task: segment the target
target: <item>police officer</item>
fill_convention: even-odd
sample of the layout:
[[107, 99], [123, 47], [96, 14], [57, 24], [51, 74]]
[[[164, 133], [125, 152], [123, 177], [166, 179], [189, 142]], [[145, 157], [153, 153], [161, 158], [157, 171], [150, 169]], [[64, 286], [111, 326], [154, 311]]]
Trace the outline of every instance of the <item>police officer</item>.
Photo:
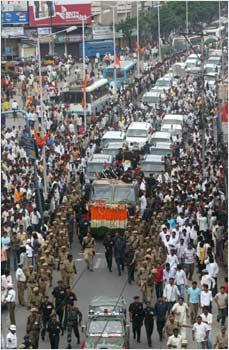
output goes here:
[[16, 349], [17, 347], [17, 340], [16, 329], [16, 325], [12, 324], [9, 328], [9, 332], [6, 337], [6, 349]]
[[57, 320], [57, 316], [54, 312], [51, 316], [50, 321], [49, 319], [47, 330], [49, 334], [49, 338], [51, 347], [51, 349], [57, 349], [59, 348], [59, 344], [60, 332], [62, 329], [62, 336], [63, 334], [63, 330], [61, 326], [59, 321]]
[[77, 302], [77, 298], [74, 292], [72, 292], [71, 288], [69, 285], [66, 289], [66, 291], [64, 303], [64, 309], [65, 313], [64, 318], [64, 324], [66, 324], [66, 321], [68, 313], [68, 307], [67, 305], [71, 303], [73, 305]]
[[72, 277], [74, 273], [77, 274], [77, 273], [74, 261], [73, 260], [73, 256], [70, 254], [68, 254], [67, 258], [64, 262], [63, 271], [63, 275], [64, 279], [63, 281], [66, 287], [67, 286], [71, 284]]
[[31, 342], [32, 345], [34, 349], [38, 349], [39, 347], [39, 337], [41, 326], [41, 318], [39, 314], [38, 313], [38, 309], [36, 308], [32, 308], [31, 311], [31, 315], [28, 317], [27, 322], [26, 331], [29, 336], [30, 336]]
[[63, 283], [63, 281], [59, 280], [58, 282], [58, 286], [54, 288], [52, 294], [55, 299], [55, 309], [57, 314], [59, 318], [60, 325], [62, 325], [63, 316], [64, 312], [64, 303], [66, 295], [66, 292]]
[[74, 333], [77, 339], [77, 344], [80, 344], [80, 336], [78, 328], [78, 326], [81, 326], [82, 316], [82, 314], [78, 308], [74, 306], [73, 305], [70, 301], [67, 305], [67, 309], [68, 309], [67, 315], [64, 326], [64, 329], [67, 329], [67, 344], [68, 342], [67, 348], [71, 350], [72, 331], [74, 331]]
[[134, 281], [135, 263], [135, 252], [133, 248], [129, 243], [128, 245], [128, 249], [125, 255], [125, 259], [127, 267], [128, 273], [128, 283], [131, 284], [133, 280]]
[[95, 255], [96, 244], [94, 239], [90, 233], [88, 232], [86, 237], [84, 237], [82, 242], [82, 246], [84, 250], [84, 259], [87, 265], [87, 269], [91, 271], [93, 271], [93, 259]]
[[110, 234], [107, 234], [107, 235], [104, 240], [103, 244], [105, 248], [105, 257], [107, 262], [107, 266], [110, 272], [112, 272], [112, 266], [113, 250], [113, 242]]
[[43, 327], [41, 333], [41, 337], [43, 341], [44, 341], [47, 325], [50, 320], [52, 312], [53, 312], [54, 308], [53, 302], [49, 301], [49, 296], [46, 295], [45, 298], [44, 302], [42, 302], [40, 308], [42, 319]]
[[151, 337], [153, 332], [154, 322], [154, 311], [153, 307], [150, 306], [150, 301], [149, 303], [147, 300], [145, 309], [143, 311], [144, 322], [146, 331], [147, 339], [148, 343], [148, 347], [151, 347], [152, 345]]
[[135, 296], [134, 298], [134, 302], [130, 304], [129, 309], [129, 318], [132, 323], [133, 338], [136, 339], [136, 334], [137, 336], [137, 342], [140, 343], [141, 333], [141, 329], [143, 322], [143, 304], [144, 303], [140, 302], [140, 298], [139, 296]]

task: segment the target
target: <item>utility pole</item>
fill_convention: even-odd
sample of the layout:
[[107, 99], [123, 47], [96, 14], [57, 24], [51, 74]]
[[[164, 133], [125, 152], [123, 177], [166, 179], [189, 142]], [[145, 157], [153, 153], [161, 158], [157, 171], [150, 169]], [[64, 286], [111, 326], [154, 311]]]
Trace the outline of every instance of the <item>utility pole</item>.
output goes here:
[[201, 108], [201, 113], [202, 139], [202, 165], [204, 170], [205, 156], [205, 117], [204, 113], [205, 109], [205, 104], [204, 99], [205, 101], [204, 78], [204, 35], [202, 31], [201, 36], [201, 97], [202, 101]]

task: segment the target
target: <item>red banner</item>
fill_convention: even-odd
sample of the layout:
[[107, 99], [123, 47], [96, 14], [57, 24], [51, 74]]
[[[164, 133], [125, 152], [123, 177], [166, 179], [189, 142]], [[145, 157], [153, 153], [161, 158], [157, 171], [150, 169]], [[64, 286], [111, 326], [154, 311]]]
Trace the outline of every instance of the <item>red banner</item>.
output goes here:
[[224, 103], [221, 107], [221, 121], [224, 123], [228, 123], [228, 103]]
[[30, 27], [62, 26], [75, 25], [81, 25], [82, 21], [79, 17], [84, 17], [85, 24], [90, 24], [92, 19], [91, 18], [91, 3], [86, 3], [80, 4], [78, 3], [74, 4], [74, 0], [70, 0], [71, 4], [66, 4], [62, 1], [30, 1], [29, 8], [29, 23]]

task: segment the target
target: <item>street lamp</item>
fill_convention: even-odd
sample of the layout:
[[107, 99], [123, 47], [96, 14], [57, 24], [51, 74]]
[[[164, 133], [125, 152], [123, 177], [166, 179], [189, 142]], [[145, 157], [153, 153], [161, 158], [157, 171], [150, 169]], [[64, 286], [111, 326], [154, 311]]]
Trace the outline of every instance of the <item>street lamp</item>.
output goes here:
[[137, 74], [139, 79], [140, 75], [140, 50], [139, 35], [139, 15], [138, 0], [137, 2]]
[[161, 60], [161, 48], [160, 33], [160, 0], [158, 2], [158, 7], [157, 5], [158, 11], [158, 45], [159, 57], [160, 62]]
[[[44, 110], [43, 95], [42, 82], [41, 63], [40, 42], [40, 37], [38, 33], [37, 38], [32, 37], [32, 39], [36, 40], [37, 42], [37, 55], [38, 59], [39, 79], [40, 99], [41, 120], [42, 129], [42, 133], [44, 133], [45, 128], [44, 121]], [[44, 189], [44, 197], [46, 201], [48, 193], [47, 175], [46, 154], [45, 144], [42, 148], [43, 169]], [[69, 27], [69, 28], [59, 31], [58, 32], [46, 35], [43, 37], [54, 37], [58, 34], [62, 33], [63, 32], [69, 32], [73, 31], [78, 27], [74, 26]]]

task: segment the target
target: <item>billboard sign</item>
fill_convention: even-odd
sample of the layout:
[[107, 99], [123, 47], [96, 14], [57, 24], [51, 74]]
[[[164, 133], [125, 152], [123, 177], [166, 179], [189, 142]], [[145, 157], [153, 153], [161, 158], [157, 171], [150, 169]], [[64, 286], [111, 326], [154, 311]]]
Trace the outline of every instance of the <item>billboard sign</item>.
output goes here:
[[26, 11], [12, 11], [8, 12], [2, 12], [1, 15], [1, 20], [3, 25], [6, 24], [24, 24], [28, 23], [28, 12]]
[[68, 0], [68, 2], [58, 0], [54, 2], [52, 1], [29, 1], [29, 23], [30, 27], [36, 27], [57, 26], [80, 25], [82, 21], [82, 16], [84, 19], [86, 24], [91, 24], [91, 4], [77, 1], [73, 0]]
[[13, 37], [17, 37], [24, 36], [24, 27], [3, 27], [2, 30], [2, 38]]

